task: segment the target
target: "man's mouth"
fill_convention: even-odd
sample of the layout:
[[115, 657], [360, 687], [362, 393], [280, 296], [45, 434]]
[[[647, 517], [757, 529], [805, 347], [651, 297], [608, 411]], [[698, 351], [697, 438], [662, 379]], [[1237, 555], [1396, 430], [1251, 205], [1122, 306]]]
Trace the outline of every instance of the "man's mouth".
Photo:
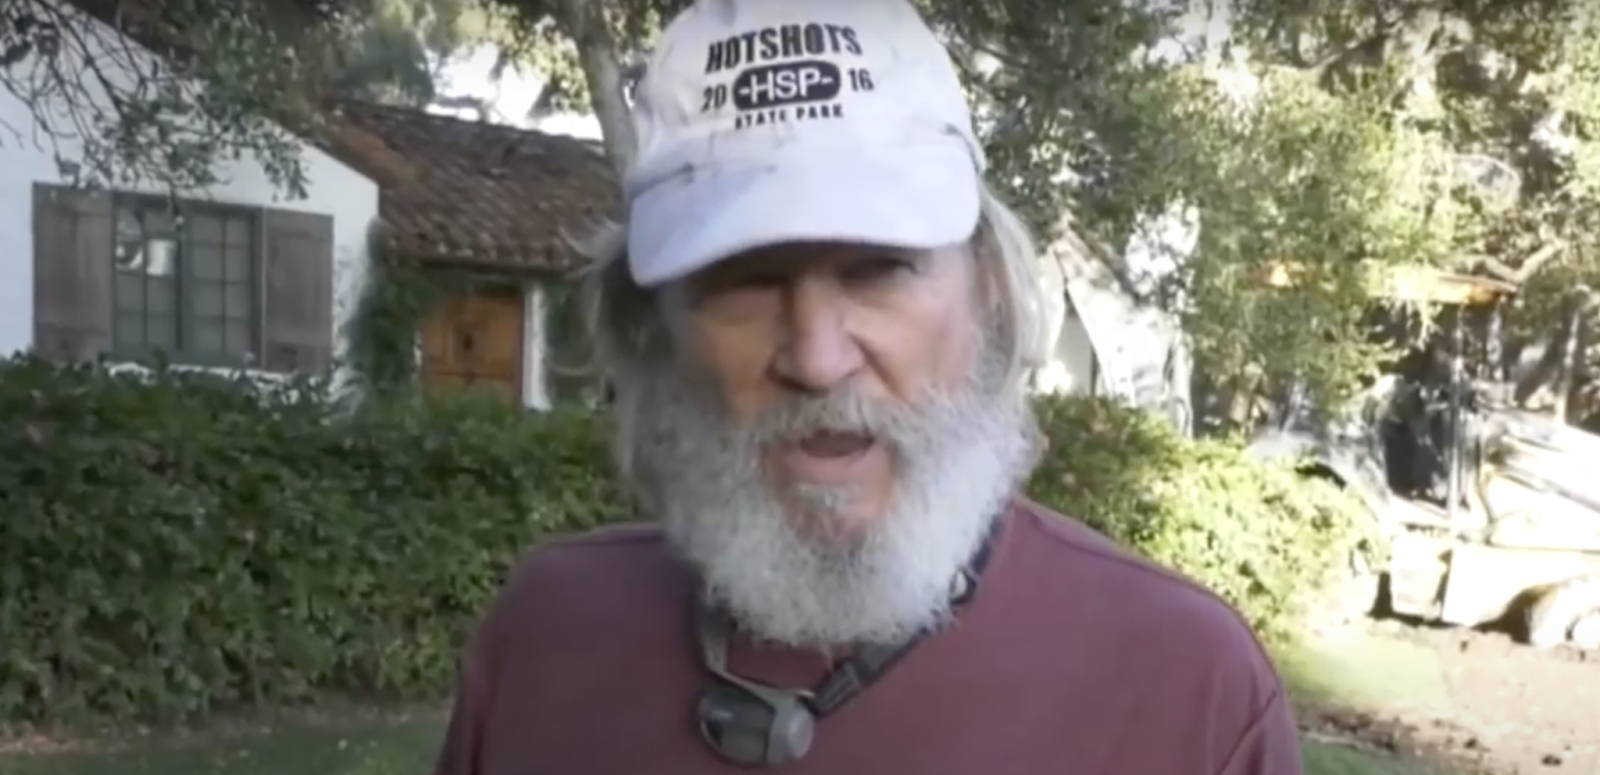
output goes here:
[[819, 432], [778, 447], [776, 462], [786, 477], [802, 483], [830, 485], [855, 481], [866, 475], [872, 462], [881, 446], [873, 436], [862, 433], [840, 432]]
[[873, 445], [874, 439], [866, 434], [837, 432], [824, 432], [809, 436], [798, 441], [795, 445], [805, 454], [816, 457], [833, 459], [851, 457], [863, 453]]

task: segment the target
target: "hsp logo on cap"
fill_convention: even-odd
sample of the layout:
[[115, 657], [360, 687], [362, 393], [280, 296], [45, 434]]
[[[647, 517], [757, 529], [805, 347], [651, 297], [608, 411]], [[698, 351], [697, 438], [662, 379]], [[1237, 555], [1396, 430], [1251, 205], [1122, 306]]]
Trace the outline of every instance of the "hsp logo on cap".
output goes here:
[[732, 101], [734, 129], [778, 123], [843, 118], [845, 106], [838, 100], [846, 89], [855, 92], [871, 92], [874, 85], [869, 71], [857, 60], [865, 54], [857, 31], [849, 25], [816, 22], [766, 26], [718, 40], [707, 47], [705, 74], [714, 81], [703, 88], [701, 113], [722, 112]]

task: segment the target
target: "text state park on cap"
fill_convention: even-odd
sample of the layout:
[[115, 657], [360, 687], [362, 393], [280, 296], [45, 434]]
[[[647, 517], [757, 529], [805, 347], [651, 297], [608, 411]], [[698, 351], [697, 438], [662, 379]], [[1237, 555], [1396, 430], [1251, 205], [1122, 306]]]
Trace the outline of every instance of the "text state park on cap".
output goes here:
[[735, 129], [784, 122], [843, 118], [844, 105], [837, 101], [844, 87], [854, 91], [872, 91], [873, 85], [870, 73], [863, 67], [851, 67], [848, 60], [864, 56], [858, 33], [848, 25], [821, 23], [798, 23], [763, 27], [715, 41], [706, 48], [705, 75], [736, 72], [731, 82], [710, 83], [703, 89], [701, 113], [721, 111], [732, 100]]

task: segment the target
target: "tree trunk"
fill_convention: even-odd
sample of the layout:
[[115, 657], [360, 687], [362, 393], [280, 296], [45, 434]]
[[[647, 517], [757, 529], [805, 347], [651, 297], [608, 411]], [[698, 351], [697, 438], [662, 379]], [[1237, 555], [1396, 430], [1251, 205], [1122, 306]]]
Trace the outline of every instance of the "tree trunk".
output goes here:
[[601, 13], [601, 4], [593, 0], [561, 0], [559, 5], [565, 25], [577, 49], [579, 60], [591, 98], [591, 106], [600, 125], [604, 147], [619, 177], [631, 166], [636, 143], [624, 95], [621, 69], [616, 52], [616, 45]]

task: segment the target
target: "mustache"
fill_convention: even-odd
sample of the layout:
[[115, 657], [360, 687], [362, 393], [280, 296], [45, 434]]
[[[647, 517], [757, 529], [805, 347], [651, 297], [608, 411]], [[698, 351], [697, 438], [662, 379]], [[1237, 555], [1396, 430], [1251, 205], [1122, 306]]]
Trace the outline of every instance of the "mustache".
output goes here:
[[790, 394], [756, 418], [750, 427], [748, 438], [758, 444], [790, 442], [820, 433], [847, 433], [864, 435], [895, 443], [908, 443], [916, 437], [918, 430], [925, 427], [928, 413], [941, 399], [933, 395], [911, 405], [890, 399], [871, 397], [854, 384], [847, 384], [825, 394]]

